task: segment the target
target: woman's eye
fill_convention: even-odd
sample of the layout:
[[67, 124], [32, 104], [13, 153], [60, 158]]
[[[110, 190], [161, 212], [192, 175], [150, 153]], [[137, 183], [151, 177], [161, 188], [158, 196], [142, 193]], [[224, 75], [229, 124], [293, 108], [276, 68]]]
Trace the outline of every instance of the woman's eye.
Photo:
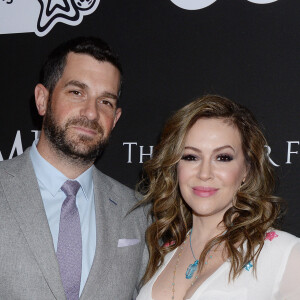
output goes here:
[[225, 154], [221, 154], [217, 156], [217, 159], [218, 161], [227, 162], [231, 161], [233, 158], [231, 155]]
[[191, 161], [195, 161], [197, 158], [193, 155], [189, 155], [191, 154], [187, 155], [183, 155], [182, 157], [182, 160]]

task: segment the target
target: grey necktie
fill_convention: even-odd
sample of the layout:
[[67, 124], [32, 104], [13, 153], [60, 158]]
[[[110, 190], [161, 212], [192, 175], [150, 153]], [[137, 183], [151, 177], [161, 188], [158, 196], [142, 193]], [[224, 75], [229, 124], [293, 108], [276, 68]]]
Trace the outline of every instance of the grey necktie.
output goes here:
[[61, 189], [67, 196], [62, 205], [60, 219], [59, 232], [57, 248], [57, 257], [60, 269], [60, 273], [61, 277], [67, 300], [78, 300], [80, 287], [82, 263], [82, 243], [80, 221], [79, 213], [76, 204], [76, 195], [80, 187], [80, 182], [68, 180], [62, 185]]

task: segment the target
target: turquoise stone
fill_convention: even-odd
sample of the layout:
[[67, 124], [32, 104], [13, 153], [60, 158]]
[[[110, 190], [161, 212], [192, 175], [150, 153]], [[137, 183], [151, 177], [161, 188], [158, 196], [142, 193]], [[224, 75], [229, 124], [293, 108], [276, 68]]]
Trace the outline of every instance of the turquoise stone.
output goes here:
[[200, 260], [196, 260], [194, 263], [189, 265], [186, 272], [186, 279], [191, 279], [193, 277], [194, 273], [197, 269], [197, 268], [199, 261]]

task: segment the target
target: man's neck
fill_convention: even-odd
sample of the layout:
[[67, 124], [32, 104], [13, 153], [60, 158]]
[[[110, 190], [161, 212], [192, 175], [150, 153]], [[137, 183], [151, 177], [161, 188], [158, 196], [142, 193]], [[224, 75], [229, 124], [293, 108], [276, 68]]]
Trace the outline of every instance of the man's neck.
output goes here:
[[44, 137], [41, 137], [37, 145], [37, 149], [40, 155], [53, 166], [63, 174], [70, 179], [75, 179], [83, 173], [92, 166], [93, 162], [89, 163], [84, 163], [80, 161], [74, 159], [68, 156], [54, 148]]

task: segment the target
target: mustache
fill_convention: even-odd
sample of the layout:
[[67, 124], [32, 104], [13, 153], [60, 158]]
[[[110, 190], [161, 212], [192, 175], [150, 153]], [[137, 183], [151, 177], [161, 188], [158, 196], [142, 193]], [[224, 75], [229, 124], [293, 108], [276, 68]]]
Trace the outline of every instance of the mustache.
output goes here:
[[75, 125], [83, 127], [94, 130], [100, 134], [104, 135], [104, 131], [97, 121], [93, 120], [92, 121], [85, 118], [86, 117], [82, 117], [80, 118], [73, 118], [67, 121], [66, 125], [65, 126], [66, 129], [71, 126], [73, 126]]

